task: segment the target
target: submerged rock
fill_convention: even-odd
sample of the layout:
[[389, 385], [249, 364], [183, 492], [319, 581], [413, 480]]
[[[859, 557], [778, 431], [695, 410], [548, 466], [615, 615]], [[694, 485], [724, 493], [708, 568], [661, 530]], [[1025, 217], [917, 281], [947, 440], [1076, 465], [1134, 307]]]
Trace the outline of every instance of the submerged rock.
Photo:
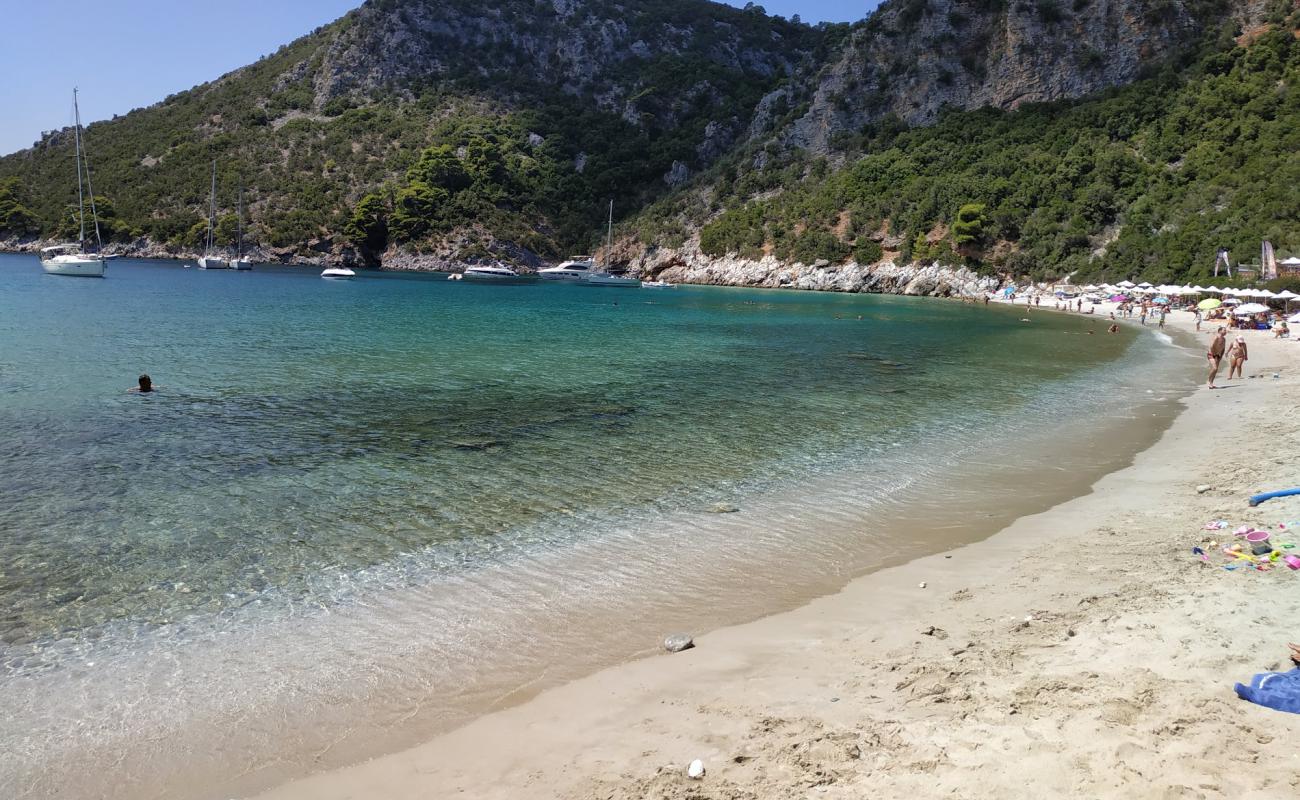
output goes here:
[[457, 440], [450, 443], [454, 448], [461, 450], [483, 451], [498, 447], [504, 446], [505, 443], [501, 440], [495, 439], [481, 439], [479, 440]]
[[711, 513], [736, 513], [740, 511], [739, 507], [725, 503], [716, 503], [707, 510]]

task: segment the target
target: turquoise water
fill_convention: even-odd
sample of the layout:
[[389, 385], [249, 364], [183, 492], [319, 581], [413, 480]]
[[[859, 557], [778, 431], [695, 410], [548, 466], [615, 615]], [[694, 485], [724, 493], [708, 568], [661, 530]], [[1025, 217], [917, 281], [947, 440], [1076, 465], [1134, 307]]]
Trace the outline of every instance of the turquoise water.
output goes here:
[[[324, 282], [313, 270], [259, 266], [253, 273], [205, 272], [171, 262], [113, 261], [106, 281], [43, 275], [34, 257], [0, 255], [0, 635], [0, 697], [23, 696], [22, 760], [8, 774], [30, 774], [141, 731], [121, 715], [130, 698], [103, 687], [121, 682], [151, 696], [191, 697], [200, 681], [225, 712], [265, 702], [257, 687], [285, 686], [283, 675], [311, 660], [310, 690], [329, 694], [360, 664], [405, 686], [404, 703], [424, 691], [447, 700], [449, 676], [488, 672], [502, 651], [516, 655], [520, 682], [566, 640], [539, 635], [554, 620], [581, 618], [598, 628], [622, 602], [663, 611], [748, 569], [781, 591], [781, 560], [804, 547], [820, 575], [860, 570], [869, 541], [860, 536], [798, 534], [798, 504], [776, 504], [833, 475], [842, 481], [823, 504], [886, 502], [895, 487], [984, 444], [1117, 399], [1158, 345], [1127, 330], [1118, 336], [1089, 335], [1090, 320], [983, 307], [923, 299], [690, 287], [659, 291], [552, 285], [484, 287], [431, 275], [364, 274], [352, 282]], [[82, 742], [66, 739], [52, 722], [68, 711], [42, 699], [57, 688], [104, 712], [106, 729]], [[161, 389], [149, 396], [127, 393], [142, 371]], [[270, 727], [244, 744], [253, 753], [284, 732]], [[160, 652], [186, 666], [155, 674]], [[346, 621], [347, 633], [314, 626], [326, 617]], [[707, 513], [719, 502], [742, 508], [739, 514]], [[146, 714], [138, 725], [176, 727]], [[1110, 388], [1081, 399], [1079, 386]]]

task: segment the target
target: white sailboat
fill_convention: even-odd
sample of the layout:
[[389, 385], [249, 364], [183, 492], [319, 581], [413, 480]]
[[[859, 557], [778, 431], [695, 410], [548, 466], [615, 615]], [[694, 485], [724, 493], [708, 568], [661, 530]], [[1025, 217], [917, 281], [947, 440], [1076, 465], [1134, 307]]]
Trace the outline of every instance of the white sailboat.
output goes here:
[[[83, 152], [77, 91], [74, 87], [74, 134], [78, 187], [78, 215], [80, 223], [79, 242], [56, 245], [42, 249], [41, 265], [45, 273], [72, 276], [91, 277], [105, 277], [105, 259], [99, 254], [102, 247], [88, 159]], [[83, 192], [82, 170], [83, 158], [85, 159], [85, 187], [89, 194], [96, 245], [95, 254], [85, 253], [86, 226], [84, 216], [85, 196]]]
[[612, 248], [612, 217], [613, 201], [611, 200], [609, 206], [607, 241], [604, 270], [589, 273], [582, 280], [583, 285], [591, 286], [636, 288], [641, 286], [641, 280], [613, 274], [608, 271], [610, 252]]
[[204, 256], [198, 259], [199, 268], [205, 270], [230, 269], [229, 261], [214, 254], [215, 216], [216, 169], [218, 164], [214, 158], [212, 165], [212, 177], [210, 201], [210, 211]]
[[240, 271], [246, 271], [251, 270], [252, 266], [251, 260], [244, 256], [242, 252], [243, 235], [242, 230], [242, 186], [238, 196], [237, 215], [238, 219], [237, 236], [237, 250], [236, 257], [229, 263], [232, 269]]
[[321, 278], [329, 280], [350, 280], [355, 277], [355, 271], [346, 267], [329, 267], [321, 272]]

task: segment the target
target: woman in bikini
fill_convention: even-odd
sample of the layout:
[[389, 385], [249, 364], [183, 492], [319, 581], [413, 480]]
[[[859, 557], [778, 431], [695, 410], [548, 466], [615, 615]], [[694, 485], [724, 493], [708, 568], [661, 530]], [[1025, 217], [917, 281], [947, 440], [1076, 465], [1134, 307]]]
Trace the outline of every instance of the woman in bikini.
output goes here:
[[1247, 345], [1244, 337], [1239, 335], [1228, 349], [1229, 369], [1228, 380], [1232, 380], [1234, 373], [1238, 379], [1244, 378], [1242, 374], [1244, 363], [1248, 360]]

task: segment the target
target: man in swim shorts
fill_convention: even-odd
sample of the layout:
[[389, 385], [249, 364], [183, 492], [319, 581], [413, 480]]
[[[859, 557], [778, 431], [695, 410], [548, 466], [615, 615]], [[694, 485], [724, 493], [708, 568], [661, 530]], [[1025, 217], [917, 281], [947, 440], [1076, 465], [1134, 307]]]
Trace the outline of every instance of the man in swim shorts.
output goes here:
[[1220, 368], [1221, 361], [1224, 355], [1226, 347], [1226, 335], [1227, 331], [1225, 327], [1219, 326], [1209, 346], [1207, 357], [1210, 365], [1208, 379], [1208, 388], [1215, 389], [1214, 380]]

